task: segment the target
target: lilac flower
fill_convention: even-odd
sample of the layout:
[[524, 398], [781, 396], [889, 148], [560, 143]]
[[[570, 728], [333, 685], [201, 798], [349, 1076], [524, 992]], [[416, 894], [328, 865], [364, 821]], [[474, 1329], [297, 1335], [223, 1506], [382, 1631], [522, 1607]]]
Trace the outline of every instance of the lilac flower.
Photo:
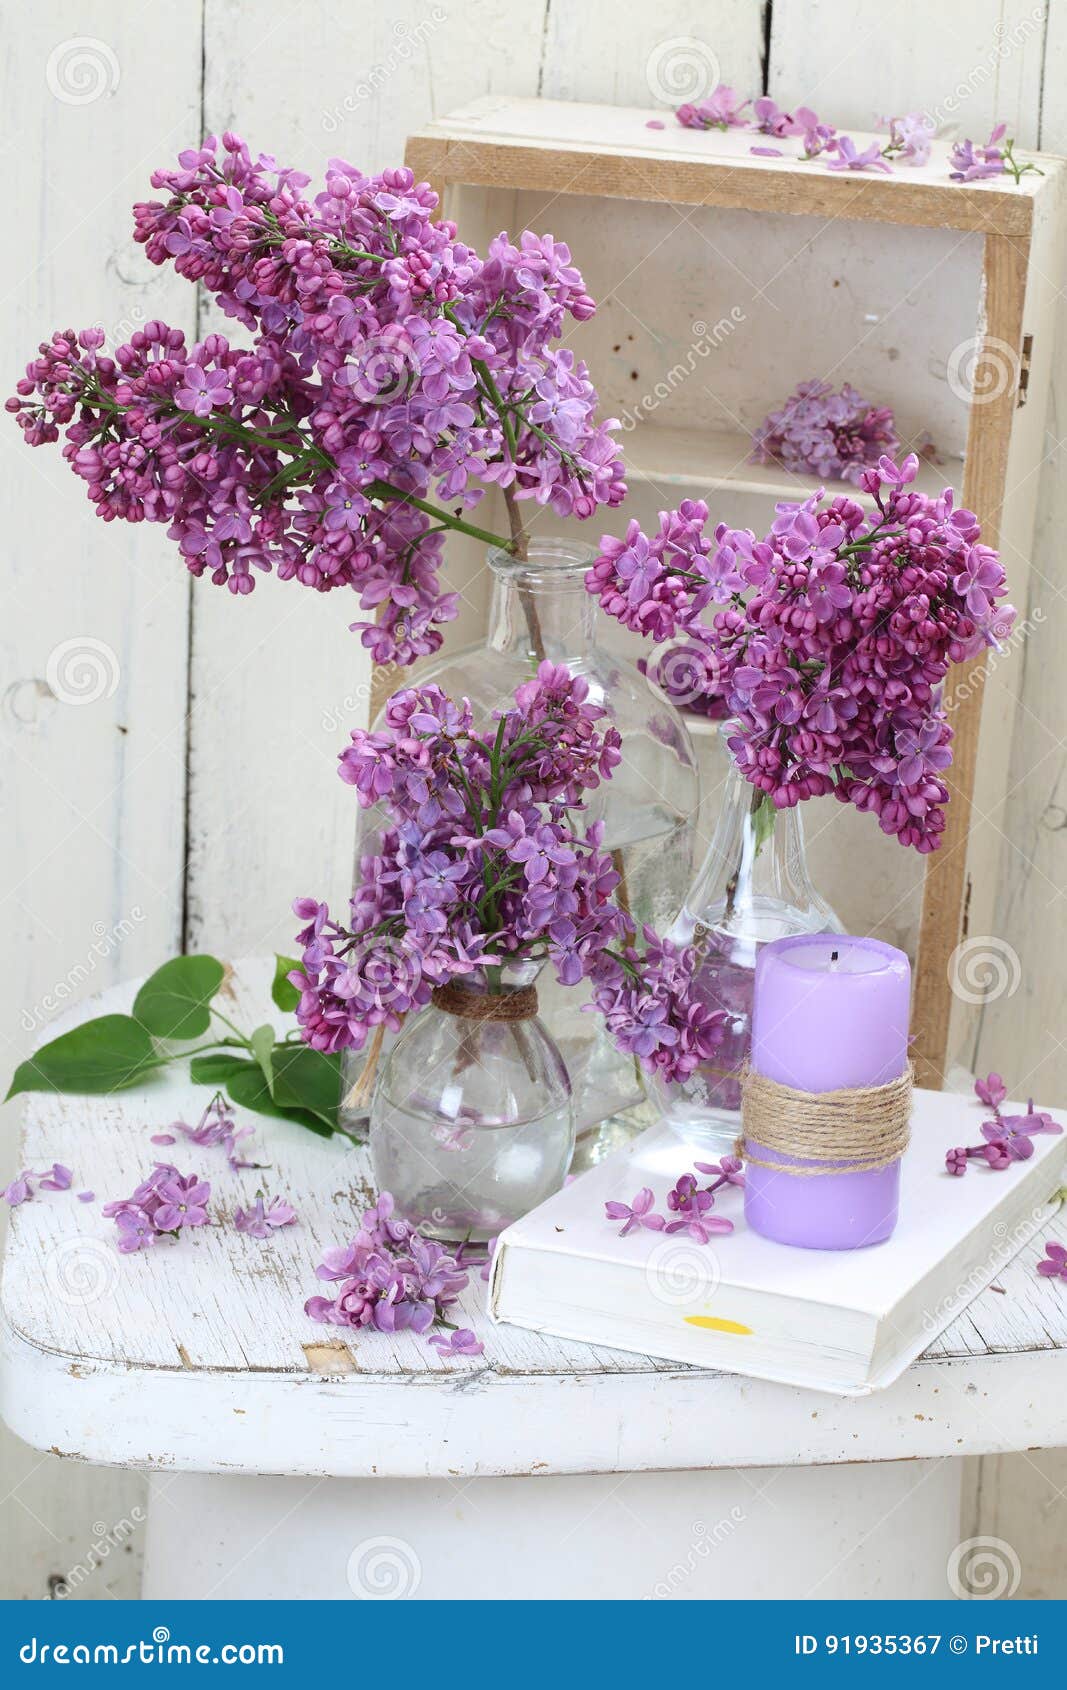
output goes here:
[[682, 126], [702, 130], [715, 129], [724, 130], [745, 125], [744, 109], [750, 102], [741, 99], [732, 88], [720, 83], [709, 95], [694, 104], [685, 103], [676, 110], [677, 120]]
[[150, 1247], [155, 1244], [159, 1233], [144, 1210], [130, 1205], [121, 1209], [115, 1218], [119, 1235], [116, 1246], [121, 1254], [133, 1253]]
[[967, 1164], [973, 1152], [961, 1146], [950, 1150], [946, 1154], [946, 1168], [949, 1173], [955, 1176], [963, 1176], [967, 1170]]
[[1055, 1241], [1050, 1241], [1045, 1244], [1046, 1257], [1037, 1264], [1037, 1273], [1044, 1277], [1059, 1278], [1067, 1282], [1067, 1248]]
[[40, 1189], [63, 1191], [70, 1189], [73, 1177], [70, 1169], [59, 1163], [54, 1163], [49, 1171], [39, 1179]]
[[158, 1188], [159, 1202], [152, 1215], [153, 1224], [158, 1232], [176, 1232], [184, 1228], [196, 1227], [205, 1224], [208, 1219], [206, 1205], [211, 1193], [210, 1183], [199, 1179], [196, 1175], [184, 1176], [174, 1174], [162, 1182]]
[[59, 1191], [69, 1190], [73, 1177], [70, 1170], [62, 1164], [55, 1163], [42, 1174], [29, 1170], [23, 1170], [5, 1189], [2, 1194], [4, 1200], [13, 1208], [33, 1198], [36, 1190]]
[[994, 127], [989, 139], [984, 147], [976, 147], [970, 139], [958, 140], [950, 150], [951, 180], [967, 182], [990, 178], [1002, 174], [1005, 168], [1004, 154], [997, 144], [1004, 136], [1005, 126], [1001, 124]]
[[929, 160], [934, 129], [933, 125], [924, 113], [913, 112], [902, 116], [889, 119], [890, 138], [884, 150], [886, 155], [896, 157], [900, 162], [915, 166], [926, 164]]
[[480, 1355], [484, 1352], [484, 1346], [476, 1337], [473, 1331], [467, 1328], [461, 1328], [451, 1332], [447, 1335], [434, 1335], [429, 1338], [428, 1342], [443, 1355], [459, 1355], [473, 1357]]
[[725, 1217], [708, 1214], [692, 1212], [686, 1214], [667, 1224], [664, 1230], [668, 1235], [683, 1232], [701, 1244], [709, 1244], [713, 1236], [729, 1234], [735, 1229], [733, 1221]]
[[862, 152], [858, 151], [852, 138], [847, 135], [837, 135], [828, 148], [836, 155], [828, 160], [829, 168], [833, 170], [847, 170], [854, 171], [873, 170], [889, 174], [891, 167], [883, 156], [878, 143], [874, 142]]
[[999, 1105], [1006, 1099], [1007, 1091], [1005, 1083], [1000, 1075], [994, 1072], [985, 1078], [976, 1080], [974, 1089], [980, 1101], [989, 1107], [999, 1110]]
[[629, 1204], [611, 1200], [605, 1202], [606, 1219], [625, 1221], [618, 1236], [625, 1236], [633, 1230], [641, 1228], [657, 1231], [664, 1230], [665, 1218], [653, 1211], [654, 1195], [650, 1188], [645, 1187], [638, 1192]]
[[234, 1212], [234, 1223], [236, 1230], [259, 1240], [266, 1240], [274, 1229], [294, 1223], [297, 1219], [296, 1211], [282, 1198], [274, 1197], [266, 1208], [263, 1196], [259, 1195], [249, 1209], [238, 1206]]
[[982, 1123], [980, 1131], [988, 1146], [992, 1147], [996, 1154], [990, 1165], [1000, 1167], [1002, 1163], [1002, 1153], [1010, 1160], [1028, 1160], [1033, 1154], [1034, 1146], [1031, 1138], [1024, 1132], [1016, 1131], [999, 1120]]
[[1003, 1116], [997, 1110], [997, 1119], [1001, 1127], [1010, 1135], [1019, 1134], [1029, 1136], [1035, 1134], [1060, 1135], [1064, 1129], [1046, 1111], [1035, 1111], [1032, 1097], [1028, 1102], [1027, 1112], [1023, 1115]]
[[183, 1229], [205, 1224], [208, 1219], [205, 1206], [210, 1196], [211, 1186], [196, 1175], [183, 1176], [173, 1164], [157, 1163], [146, 1179], [140, 1182], [130, 1196], [105, 1203], [102, 1211], [105, 1217], [115, 1219], [119, 1233], [118, 1248], [124, 1254], [146, 1247], [145, 1240], [152, 1241], [151, 1235], [166, 1232], [177, 1234]]

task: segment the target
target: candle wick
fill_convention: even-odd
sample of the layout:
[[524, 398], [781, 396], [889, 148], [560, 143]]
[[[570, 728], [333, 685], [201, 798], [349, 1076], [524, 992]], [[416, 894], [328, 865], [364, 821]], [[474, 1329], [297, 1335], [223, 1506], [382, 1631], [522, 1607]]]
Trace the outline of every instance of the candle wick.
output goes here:
[[830, 966], [830, 971], [836, 971], [839, 958], [839, 953], [837, 949], [831, 951]]

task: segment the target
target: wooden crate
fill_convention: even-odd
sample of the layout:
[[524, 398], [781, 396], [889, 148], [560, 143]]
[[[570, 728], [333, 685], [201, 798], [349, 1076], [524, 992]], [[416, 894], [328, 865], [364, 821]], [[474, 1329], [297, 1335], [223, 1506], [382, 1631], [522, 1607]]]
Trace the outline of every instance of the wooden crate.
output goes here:
[[[622, 440], [635, 514], [645, 517], [648, 497], [703, 496], [725, 521], [759, 526], [774, 499], [804, 497], [819, 483], [747, 463], [750, 427], [809, 374], [854, 382], [873, 403], [892, 403], [906, 445], [928, 426], [945, 454], [941, 468], [923, 464], [922, 486], [953, 484], [1005, 559], [1011, 596], [1026, 627], [1029, 551], [1042, 455], [1064, 221], [1065, 160], [1036, 156], [1042, 173], [962, 185], [948, 180], [947, 143], [935, 143], [929, 164], [884, 175], [832, 171], [821, 162], [753, 156], [751, 131], [707, 132], [647, 127], [651, 113], [634, 108], [488, 96], [411, 136], [405, 161], [437, 189], [461, 233], [479, 248], [499, 228], [549, 230], [568, 241], [602, 310], [574, 336], [610, 411], [630, 425]], [[1013, 966], [1010, 942], [991, 932], [1003, 836], [999, 814], [1012, 783], [1013, 662], [977, 658], [948, 677], [956, 738], [946, 830], [941, 849], [920, 865], [862, 817], [863, 844], [838, 855], [839, 870], [862, 889], [862, 927], [888, 931], [917, 953], [913, 1015], [919, 1083], [941, 1085], [950, 1060], [970, 1054], [983, 992], [966, 988], [969, 970]], [[471, 555], [461, 573], [468, 633], [485, 595], [482, 561]], [[847, 914], [850, 898], [822, 880], [823, 891]]]

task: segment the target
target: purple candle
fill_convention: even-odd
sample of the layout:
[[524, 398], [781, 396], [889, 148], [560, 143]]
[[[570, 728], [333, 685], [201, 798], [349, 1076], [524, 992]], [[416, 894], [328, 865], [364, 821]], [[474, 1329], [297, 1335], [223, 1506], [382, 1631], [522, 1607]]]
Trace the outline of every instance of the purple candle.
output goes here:
[[[908, 1060], [910, 968], [905, 954], [875, 939], [825, 934], [785, 938], [768, 944], [758, 957], [755, 972], [751, 1053], [752, 1069], [776, 1083], [812, 1093], [888, 1083], [904, 1074]], [[899, 1192], [899, 1161], [871, 1171], [798, 1177], [750, 1163], [746, 1169], [745, 1215], [753, 1230], [780, 1242], [809, 1248], [846, 1249], [878, 1243], [890, 1236], [896, 1221]], [[751, 1142], [752, 1154], [767, 1161], [811, 1165]]]

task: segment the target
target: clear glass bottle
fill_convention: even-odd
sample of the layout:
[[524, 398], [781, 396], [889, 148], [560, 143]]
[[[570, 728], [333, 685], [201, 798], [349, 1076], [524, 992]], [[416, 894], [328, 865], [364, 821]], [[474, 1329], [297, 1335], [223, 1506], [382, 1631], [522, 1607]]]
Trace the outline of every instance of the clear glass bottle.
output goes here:
[[[525, 561], [494, 548], [487, 562], [494, 578], [487, 640], [415, 669], [411, 684], [436, 683], [452, 696], [470, 698], [477, 726], [492, 724], [493, 711], [509, 707], [516, 687], [531, 676], [544, 656], [587, 679], [591, 698], [605, 708], [622, 736], [622, 760], [611, 780], [589, 795], [585, 814], [605, 822], [605, 841], [623, 878], [620, 893], [637, 923], [650, 922], [662, 933], [676, 919], [693, 876], [693, 848], [699, 800], [697, 760], [680, 711], [630, 661], [597, 642], [605, 623], [584, 584], [594, 553], [589, 546], [560, 539], [533, 538]], [[637, 1063], [617, 1052], [595, 1014], [581, 1012], [589, 996], [584, 987], [562, 988], [548, 970], [539, 986], [542, 1018], [558, 1044], [570, 1073], [579, 1135], [644, 1098], [643, 1081]], [[365, 1069], [375, 1045], [370, 1041], [364, 1052], [345, 1053], [343, 1124], [356, 1133], [365, 1125], [374, 1079]], [[360, 856], [382, 820], [373, 810], [361, 812], [356, 851], [358, 876]]]
[[702, 1149], [719, 1153], [731, 1151], [740, 1129], [740, 1074], [750, 1048], [754, 972], [759, 951], [770, 941], [797, 934], [845, 931], [838, 918], [812, 885], [806, 864], [801, 807], [776, 811], [738, 771], [724, 742], [733, 724], [720, 728], [729, 765], [722, 803], [708, 853], [669, 936], [677, 942], [697, 945], [702, 957], [695, 988], [707, 1006], [727, 1012], [726, 1035], [713, 1057], [684, 1082], [666, 1084], [654, 1079], [648, 1086], [654, 1103], [680, 1137]]
[[380, 1067], [369, 1118], [371, 1154], [378, 1189], [391, 1191], [400, 1214], [438, 1239], [487, 1241], [561, 1187], [574, 1149], [574, 1120], [570, 1081], [560, 1052], [537, 1013], [536, 979], [542, 964], [524, 963], [482, 969], [434, 995], [431, 1004], [408, 1022]]

